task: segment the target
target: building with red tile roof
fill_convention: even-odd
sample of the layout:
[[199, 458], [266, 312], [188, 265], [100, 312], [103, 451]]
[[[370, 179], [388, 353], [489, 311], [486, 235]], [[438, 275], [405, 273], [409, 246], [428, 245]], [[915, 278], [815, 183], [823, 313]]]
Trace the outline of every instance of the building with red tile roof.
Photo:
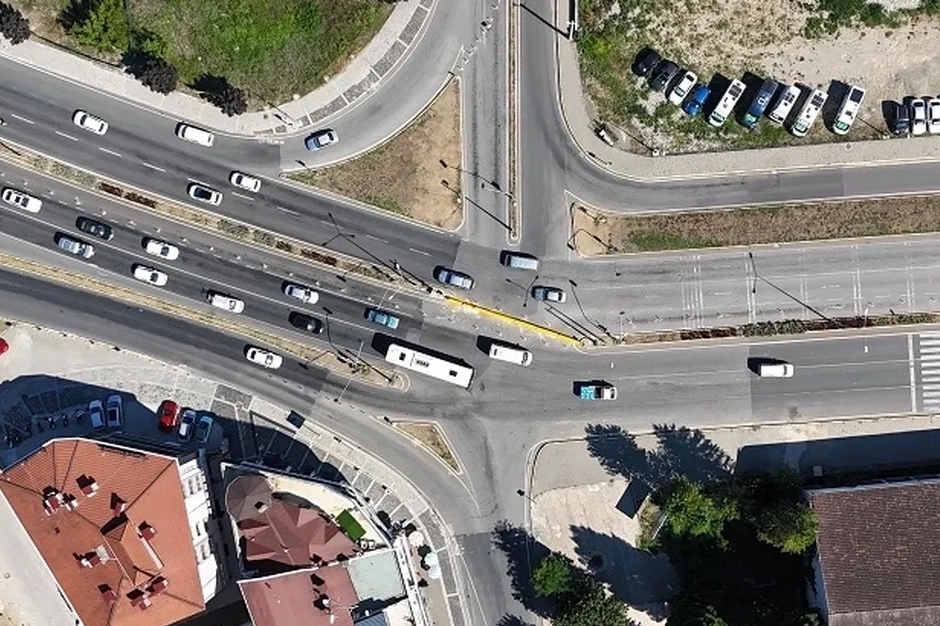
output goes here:
[[293, 626], [298, 623], [307, 626], [353, 626], [352, 612], [359, 601], [348, 571], [340, 564], [320, 568], [298, 570], [266, 577], [239, 581], [239, 585], [254, 626]]
[[49, 442], [0, 474], [0, 490], [55, 578], [61, 590], [85, 626], [165, 626], [205, 610], [205, 597], [181, 474], [178, 458], [85, 439], [57, 439]]

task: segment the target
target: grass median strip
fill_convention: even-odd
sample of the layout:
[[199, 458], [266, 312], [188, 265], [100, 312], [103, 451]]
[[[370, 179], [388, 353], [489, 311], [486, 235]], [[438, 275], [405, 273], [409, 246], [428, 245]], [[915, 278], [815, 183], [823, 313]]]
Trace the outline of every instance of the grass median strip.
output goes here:
[[415, 422], [395, 421], [392, 426], [400, 430], [423, 446], [445, 463], [457, 473], [461, 471], [458, 463], [445, 437], [437, 424], [429, 422]]
[[917, 196], [718, 210], [627, 216], [577, 205], [573, 209], [572, 219], [575, 245], [579, 253], [585, 256], [779, 243], [935, 232], [940, 231], [940, 196]]
[[0, 262], [5, 268], [65, 284], [73, 288], [82, 288], [100, 294], [106, 294], [109, 298], [181, 318], [255, 341], [295, 357], [308, 365], [319, 367], [338, 374], [351, 376], [369, 384], [402, 387], [404, 382], [397, 374], [382, 371], [370, 365], [364, 365], [338, 355], [331, 350], [315, 348], [266, 332], [229, 318], [187, 307], [82, 274], [0, 252]]

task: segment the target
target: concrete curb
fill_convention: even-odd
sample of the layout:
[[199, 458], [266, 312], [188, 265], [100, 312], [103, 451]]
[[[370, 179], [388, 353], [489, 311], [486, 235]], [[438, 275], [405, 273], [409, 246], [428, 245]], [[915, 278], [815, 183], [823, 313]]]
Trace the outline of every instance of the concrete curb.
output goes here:
[[472, 301], [466, 300], [453, 296], [445, 295], [445, 300], [457, 305], [474, 310], [491, 318], [515, 324], [524, 328], [575, 347], [582, 347], [582, 341], [575, 337], [561, 332], [546, 326], [504, 313], [495, 309], [482, 305]]

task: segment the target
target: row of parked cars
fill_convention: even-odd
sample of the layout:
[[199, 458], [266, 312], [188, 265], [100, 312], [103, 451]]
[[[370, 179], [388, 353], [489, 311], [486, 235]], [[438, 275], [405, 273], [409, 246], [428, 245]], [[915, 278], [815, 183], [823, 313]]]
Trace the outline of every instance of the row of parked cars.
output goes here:
[[[697, 116], [710, 100], [714, 102], [706, 119], [710, 125], [717, 128], [722, 126], [739, 105], [743, 113], [739, 120], [744, 129], [753, 130], [764, 115], [775, 124], [786, 124], [792, 134], [799, 137], [805, 136], [812, 127], [828, 98], [828, 94], [818, 89], [800, 85], [785, 85], [767, 77], [753, 90], [747, 102], [741, 103], [748, 89], [742, 80], [732, 79], [719, 96], [713, 93], [712, 87], [698, 82], [698, 77], [693, 71], [681, 68], [674, 62], [664, 58], [652, 48], [646, 48], [637, 55], [633, 68], [634, 74], [648, 80], [649, 87], [655, 92], [665, 92], [669, 101], [678, 106], [689, 116]], [[865, 95], [865, 89], [858, 86], [848, 86], [833, 125], [833, 133], [846, 134], [853, 124]], [[799, 110], [794, 107], [806, 92]]]
[[908, 135], [919, 136], [927, 134], [940, 134], [940, 97], [929, 96], [925, 97], [908, 96], [904, 98], [902, 102], [891, 102], [888, 107], [887, 116], [888, 122], [892, 132], [897, 135]]
[[209, 440], [214, 423], [213, 417], [206, 415], [197, 418], [197, 412], [190, 408], [184, 408], [181, 412], [177, 403], [172, 400], [163, 400], [158, 409], [158, 429], [163, 432], [170, 433], [176, 430], [179, 441], [189, 442], [195, 433], [196, 440], [201, 443], [205, 443]]

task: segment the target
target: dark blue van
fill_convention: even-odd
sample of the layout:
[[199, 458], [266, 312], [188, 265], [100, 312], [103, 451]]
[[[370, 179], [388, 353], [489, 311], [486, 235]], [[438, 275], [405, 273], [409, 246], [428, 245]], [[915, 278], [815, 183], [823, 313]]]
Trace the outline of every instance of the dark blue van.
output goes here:
[[749, 130], [753, 130], [756, 126], [764, 112], [766, 110], [779, 86], [777, 82], [771, 79], [766, 79], [759, 88], [748, 109], [741, 121], [742, 125]]
[[699, 84], [692, 92], [692, 94], [682, 107], [684, 112], [691, 116], [696, 116], [701, 111], [702, 107], [709, 96], [711, 92], [710, 88], [704, 85]]

